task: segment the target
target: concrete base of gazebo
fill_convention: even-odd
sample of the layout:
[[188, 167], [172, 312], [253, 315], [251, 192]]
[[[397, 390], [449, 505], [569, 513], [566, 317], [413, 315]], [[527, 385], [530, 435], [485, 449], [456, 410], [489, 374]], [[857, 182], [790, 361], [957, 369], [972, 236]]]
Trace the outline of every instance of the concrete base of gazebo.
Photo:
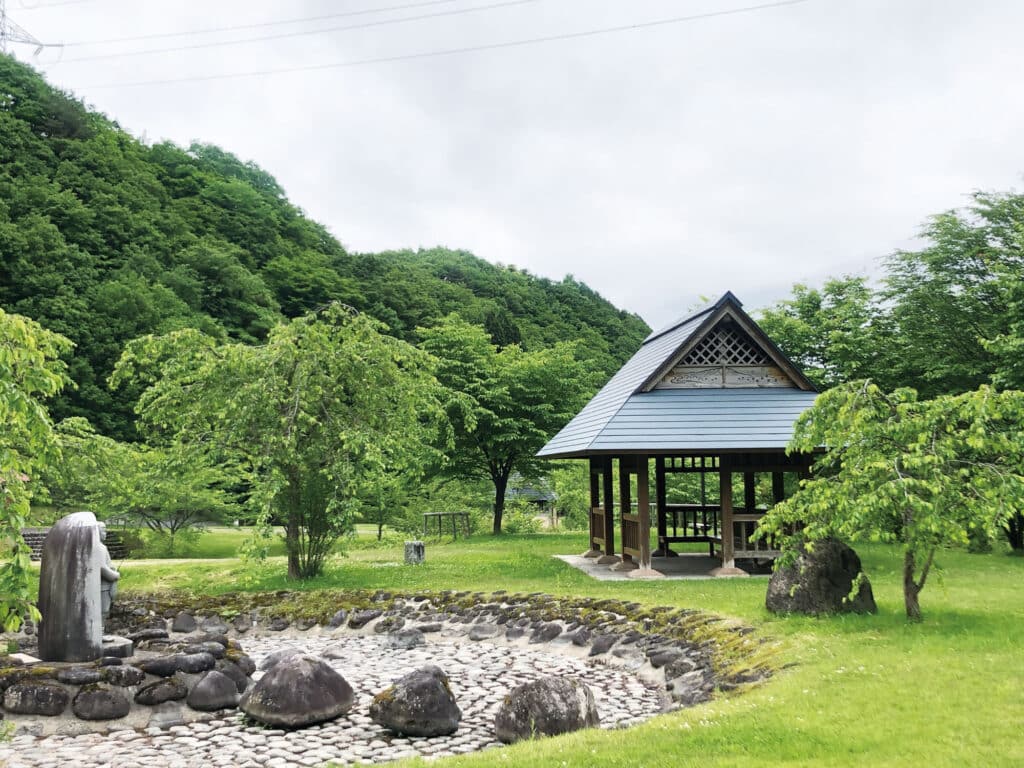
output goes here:
[[[702, 579], [716, 578], [711, 571], [721, 568], [721, 559], [698, 553], [681, 553], [678, 557], [664, 558], [652, 558], [652, 569], [638, 569], [626, 572], [616, 571], [605, 565], [599, 565], [595, 559], [582, 557], [577, 555], [555, 555], [558, 559], [592, 577], [602, 581], [621, 581], [648, 578], [662, 578], [671, 580]], [[766, 574], [751, 574], [741, 569], [736, 569], [746, 576], [768, 575]], [[658, 572], [657, 576], [650, 576], [651, 571]]]

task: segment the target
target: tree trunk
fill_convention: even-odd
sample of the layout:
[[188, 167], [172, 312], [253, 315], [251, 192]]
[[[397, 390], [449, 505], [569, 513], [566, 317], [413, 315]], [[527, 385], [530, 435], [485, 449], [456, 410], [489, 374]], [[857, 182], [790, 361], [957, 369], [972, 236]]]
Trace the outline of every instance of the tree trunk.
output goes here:
[[1006, 527], [1006, 535], [1011, 547], [1015, 551], [1020, 551], [1024, 550], [1024, 513], [1016, 512], [1008, 521]]
[[298, 549], [299, 547], [299, 526], [296, 514], [293, 512], [288, 515], [285, 527], [285, 538], [286, 548], [288, 555], [288, 579], [302, 579], [302, 573]]
[[915, 581], [914, 574], [916, 565], [914, 553], [912, 551], [905, 552], [903, 574], [903, 584], [906, 614], [911, 621], [921, 621], [921, 614], [918, 596], [921, 588]]
[[495, 488], [495, 492], [493, 526], [493, 533], [499, 536], [502, 532], [502, 520], [505, 503], [505, 495], [507, 487], [509, 472], [505, 470], [492, 477]]

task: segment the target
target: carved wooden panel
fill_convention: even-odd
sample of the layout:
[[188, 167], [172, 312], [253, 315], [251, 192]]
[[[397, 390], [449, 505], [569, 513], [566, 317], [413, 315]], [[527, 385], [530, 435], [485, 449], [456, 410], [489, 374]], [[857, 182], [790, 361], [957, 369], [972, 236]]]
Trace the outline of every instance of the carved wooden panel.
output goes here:
[[795, 387], [795, 385], [779, 367], [772, 365], [743, 365], [709, 366], [678, 365], [669, 372], [656, 388], [664, 389], [681, 388], [732, 388]]

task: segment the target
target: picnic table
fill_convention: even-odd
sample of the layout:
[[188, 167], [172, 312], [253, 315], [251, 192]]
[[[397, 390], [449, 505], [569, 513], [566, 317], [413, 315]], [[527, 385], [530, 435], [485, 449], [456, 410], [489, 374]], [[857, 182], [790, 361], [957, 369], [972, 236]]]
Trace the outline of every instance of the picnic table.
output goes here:
[[423, 535], [426, 536], [428, 532], [428, 524], [431, 529], [434, 528], [430, 518], [436, 519], [437, 523], [437, 535], [442, 536], [446, 518], [451, 519], [451, 528], [454, 539], [458, 539], [458, 534], [459, 522], [461, 521], [465, 536], [470, 536], [470, 521], [468, 512], [429, 512], [423, 514]]

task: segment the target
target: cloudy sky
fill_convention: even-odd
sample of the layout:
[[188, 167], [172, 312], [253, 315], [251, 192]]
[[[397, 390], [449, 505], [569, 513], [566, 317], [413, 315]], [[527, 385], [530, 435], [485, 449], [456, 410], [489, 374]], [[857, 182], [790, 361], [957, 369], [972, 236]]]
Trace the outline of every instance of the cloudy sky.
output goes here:
[[[961, 204], [969, 190], [1021, 188], [1024, 169], [1023, 4], [1017, 0], [806, 0], [741, 12], [678, 20], [759, 5], [753, 0], [228, 0], [7, 0], [8, 15], [44, 42], [66, 44], [32, 56], [31, 48], [17, 47], [20, 56], [146, 141], [214, 142], [274, 173], [295, 203], [330, 228], [348, 248], [361, 251], [444, 245], [556, 279], [571, 274], [657, 327], [700, 301], [730, 289], [752, 309], [785, 297], [794, 282], [820, 283], [828, 274], [878, 274], [878, 258], [908, 246], [926, 216]], [[592, 36], [577, 33], [634, 25], [644, 27]], [[485, 49], [429, 57], [420, 54], [489, 46]]]

